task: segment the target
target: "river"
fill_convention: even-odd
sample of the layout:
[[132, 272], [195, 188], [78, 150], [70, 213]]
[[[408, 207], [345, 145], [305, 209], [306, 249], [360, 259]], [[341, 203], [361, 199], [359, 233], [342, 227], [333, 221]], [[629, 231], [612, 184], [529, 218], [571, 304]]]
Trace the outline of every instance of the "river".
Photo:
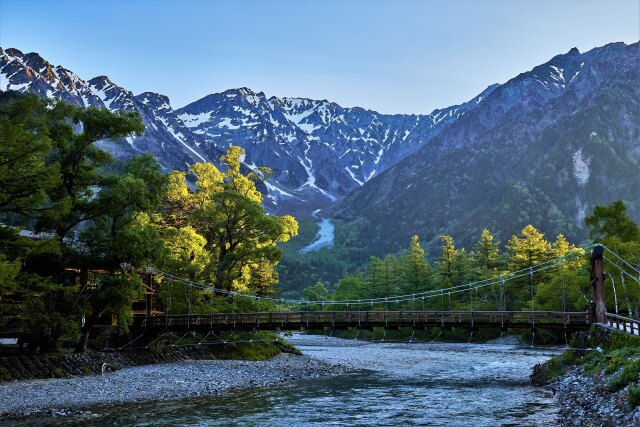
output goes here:
[[318, 222], [319, 230], [316, 236], [316, 240], [307, 246], [299, 250], [302, 253], [307, 253], [312, 251], [316, 251], [325, 248], [332, 247], [334, 242], [334, 226], [330, 219], [326, 218], [319, 218], [318, 215], [321, 209], [313, 211], [312, 217], [321, 219]]
[[[191, 398], [178, 401], [132, 404], [97, 409], [91, 414], [72, 419], [59, 417], [54, 425], [83, 426], [173, 426], [177, 425], [198, 426], [374, 426], [384, 425], [479, 426], [545, 426], [556, 425], [557, 410], [552, 395], [547, 390], [531, 386], [528, 377], [534, 364], [544, 361], [554, 352], [494, 344], [370, 343], [332, 338], [297, 335], [291, 340], [306, 355], [327, 361], [345, 363], [353, 369], [347, 374], [328, 378], [317, 378], [269, 387], [234, 392], [223, 396]], [[27, 421], [23, 425], [37, 425]]]

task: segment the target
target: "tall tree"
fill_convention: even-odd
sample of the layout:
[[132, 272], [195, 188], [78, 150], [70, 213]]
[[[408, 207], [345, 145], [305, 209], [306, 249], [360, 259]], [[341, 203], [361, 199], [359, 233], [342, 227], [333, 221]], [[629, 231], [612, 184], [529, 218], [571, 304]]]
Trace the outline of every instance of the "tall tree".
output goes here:
[[96, 190], [103, 186], [105, 178], [104, 167], [113, 161], [112, 156], [95, 144], [100, 140], [120, 138], [135, 134], [140, 135], [144, 128], [138, 113], [114, 112], [108, 110], [91, 107], [84, 109], [59, 101], [49, 112], [48, 128], [53, 144], [50, 162], [60, 170], [60, 179], [47, 194], [55, 208], [49, 210], [40, 225], [43, 228], [53, 229], [61, 242], [70, 231], [83, 222], [94, 219], [96, 214], [95, 208]]
[[509, 263], [512, 270], [517, 270], [529, 267], [548, 259], [551, 251], [551, 247], [548, 241], [544, 239], [544, 234], [540, 232], [532, 225], [527, 225], [518, 236], [513, 235], [506, 246], [509, 253]]
[[490, 232], [488, 229], [483, 229], [480, 238], [473, 248], [472, 253], [475, 272], [478, 278], [483, 279], [498, 276], [498, 269], [500, 265], [500, 252], [499, 243]]
[[455, 259], [456, 249], [453, 242], [453, 237], [446, 235], [440, 236], [441, 244], [441, 255], [436, 261], [436, 271], [438, 274], [441, 289], [442, 288], [450, 287], [453, 282], [454, 265]]
[[[562, 261], [563, 267], [567, 269], [576, 270], [583, 266], [585, 261], [584, 257], [579, 257], [585, 253], [585, 251], [568, 242], [563, 234], [559, 234], [556, 239], [551, 245], [551, 254], [552, 258], [569, 257], [572, 259]], [[573, 256], [577, 256], [577, 258], [573, 258]]]
[[419, 236], [413, 235], [408, 253], [401, 257], [401, 262], [403, 287], [403, 293], [416, 293], [421, 292], [427, 289], [429, 285], [429, 280], [431, 272], [431, 268], [425, 257], [425, 250], [420, 246]]
[[[262, 294], [272, 293], [277, 279], [275, 268], [281, 257], [281, 253], [276, 244], [287, 240], [297, 234], [297, 221], [291, 216], [266, 215], [261, 204], [262, 196], [255, 184], [267, 174], [264, 169], [259, 169], [257, 173], [251, 172], [245, 175], [241, 171], [240, 160], [244, 152], [243, 148], [232, 146], [222, 158], [228, 170], [224, 174], [211, 164], [194, 164], [189, 171], [195, 178], [195, 189], [190, 191], [186, 179], [186, 174], [176, 173], [171, 174], [167, 191], [160, 212], [162, 226], [168, 229], [189, 226], [205, 241], [204, 249], [209, 257], [207, 265], [197, 273], [200, 278], [211, 282], [218, 288], [243, 292], [250, 291]], [[177, 233], [170, 231], [167, 235], [175, 237]]]
[[595, 206], [592, 215], [585, 218], [585, 223], [590, 229], [590, 237], [596, 240], [614, 237], [623, 242], [640, 241], [640, 227], [631, 220], [627, 214], [627, 208], [625, 204], [622, 200], [618, 200], [607, 206]]

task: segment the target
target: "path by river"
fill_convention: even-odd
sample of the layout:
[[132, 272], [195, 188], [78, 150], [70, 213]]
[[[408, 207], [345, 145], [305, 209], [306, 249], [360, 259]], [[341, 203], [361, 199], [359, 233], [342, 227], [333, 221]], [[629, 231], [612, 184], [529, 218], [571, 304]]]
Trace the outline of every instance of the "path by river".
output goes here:
[[[336, 377], [311, 379], [236, 392], [222, 396], [191, 398], [179, 401], [135, 404], [98, 409], [79, 418], [58, 418], [55, 425], [92, 426], [104, 425], [125, 426], [306, 426], [331, 425], [335, 426], [410, 425], [498, 426], [503, 425], [549, 426], [557, 425], [557, 411], [552, 395], [547, 390], [530, 386], [528, 378], [533, 365], [547, 359], [552, 352], [503, 345], [451, 344], [377, 344], [332, 338], [297, 335], [290, 340], [307, 355], [323, 361], [344, 363], [350, 367], [350, 372]], [[23, 425], [35, 425], [31, 420]]]
[[[326, 218], [320, 218], [318, 225], [320, 228], [317, 234], [315, 241], [300, 250], [301, 253], [306, 253], [319, 250], [323, 248], [332, 247], [334, 242], [334, 226], [330, 219]], [[319, 219], [320, 208], [312, 213], [312, 217]]]

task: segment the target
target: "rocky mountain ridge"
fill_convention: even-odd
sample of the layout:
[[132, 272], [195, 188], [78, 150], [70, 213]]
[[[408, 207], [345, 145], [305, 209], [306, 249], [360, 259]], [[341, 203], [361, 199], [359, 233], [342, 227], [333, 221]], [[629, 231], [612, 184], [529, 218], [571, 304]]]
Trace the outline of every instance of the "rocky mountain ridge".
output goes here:
[[100, 142], [106, 149], [119, 158], [126, 158], [141, 152], [151, 152], [165, 169], [185, 169], [194, 162], [207, 161], [217, 162], [222, 152], [230, 145], [240, 145], [246, 149], [246, 167], [269, 166], [275, 173], [262, 189], [273, 208], [285, 201], [310, 205], [307, 210], [338, 200], [422, 146], [481, 103], [499, 85], [492, 85], [475, 98], [463, 104], [437, 110], [428, 115], [387, 115], [357, 107], [344, 108], [335, 103], [301, 98], [266, 97], [263, 93], [241, 88], [209, 95], [175, 111], [166, 96], [151, 92], [136, 95], [102, 75], [85, 81], [67, 68], [52, 65], [37, 53], [24, 53], [16, 49], [0, 49], [0, 90], [28, 91], [47, 98], [56, 98], [83, 107], [93, 106], [139, 112], [145, 126], [144, 134], [137, 138], [126, 138], [126, 144], [112, 141]]

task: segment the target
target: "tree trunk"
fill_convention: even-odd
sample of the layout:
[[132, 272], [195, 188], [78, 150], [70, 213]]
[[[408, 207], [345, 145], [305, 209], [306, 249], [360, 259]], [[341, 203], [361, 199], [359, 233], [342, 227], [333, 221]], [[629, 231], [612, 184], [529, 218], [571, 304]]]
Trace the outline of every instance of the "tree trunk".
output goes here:
[[85, 331], [84, 327], [82, 333], [81, 331], [81, 336], [75, 349], [76, 354], [77, 353], [82, 353], [86, 352], [90, 334], [90, 329], [86, 329]]

